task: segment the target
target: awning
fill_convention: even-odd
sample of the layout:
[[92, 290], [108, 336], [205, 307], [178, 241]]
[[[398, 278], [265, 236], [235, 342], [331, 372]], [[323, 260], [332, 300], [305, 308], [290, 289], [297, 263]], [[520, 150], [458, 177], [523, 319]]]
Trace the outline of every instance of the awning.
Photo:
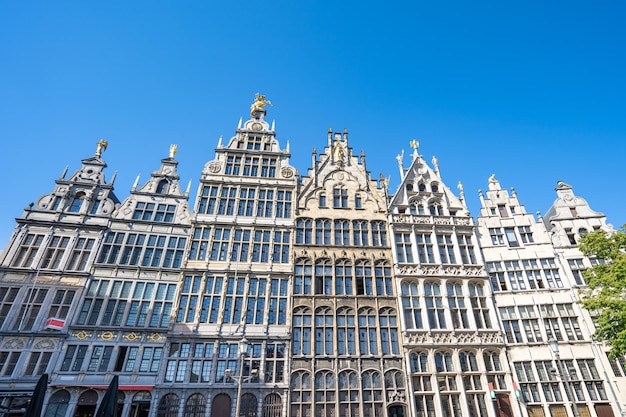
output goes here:
[[[148, 385], [119, 385], [118, 388], [119, 390], [132, 391], [149, 391], [153, 390], [154, 386]], [[108, 385], [102, 385], [80, 384], [51, 384], [51, 386], [60, 387], [79, 387], [95, 389], [99, 389], [106, 390], [108, 387]]]

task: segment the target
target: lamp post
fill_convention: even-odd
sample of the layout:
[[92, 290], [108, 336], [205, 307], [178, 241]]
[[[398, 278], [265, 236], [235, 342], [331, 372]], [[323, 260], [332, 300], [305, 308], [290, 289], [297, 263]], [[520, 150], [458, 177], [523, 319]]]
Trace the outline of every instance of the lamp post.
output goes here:
[[578, 407], [576, 403], [576, 398], [574, 393], [571, 388], [571, 382], [569, 373], [569, 369], [563, 372], [561, 361], [558, 341], [554, 338], [550, 338], [547, 343], [554, 354], [557, 369], [563, 381], [566, 391], [567, 395], [571, 402], [572, 408], [573, 413], [575, 417], [581, 417]]
[[244, 360], [247, 354], [248, 347], [249, 343], [245, 337], [240, 340], [238, 347], [239, 349], [240, 361], [239, 376], [232, 375], [232, 371], [229, 369], [225, 369], [225, 376], [229, 378], [234, 379], [238, 383], [236, 402], [235, 417], [239, 417], [240, 411], [241, 394], [242, 390], [242, 384], [247, 381], [249, 381], [256, 378], [258, 371], [255, 369], [251, 371], [251, 375], [247, 376], [243, 375]]

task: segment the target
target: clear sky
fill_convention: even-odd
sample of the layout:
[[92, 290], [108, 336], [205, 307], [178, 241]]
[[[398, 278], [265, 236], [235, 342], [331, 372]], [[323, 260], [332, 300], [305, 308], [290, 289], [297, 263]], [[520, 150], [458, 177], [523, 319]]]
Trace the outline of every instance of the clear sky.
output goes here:
[[444, 182], [454, 190], [461, 180], [472, 215], [479, 214], [478, 189], [486, 189], [489, 176], [495, 173], [503, 188], [514, 187], [528, 212], [546, 212], [556, 197], [554, 187], [561, 178], [617, 227], [626, 222], [626, 157], [626, 1], [505, 2], [501, 1], [376, 1], [151, 1], [0, 1], [0, 143], [2, 147], [2, 203], [0, 207], [0, 247], [5, 245], [23, 208], [50, 190], [67, 164], [71, 173], [80, 167], [80, 160], [94, 155], [98, 139], [106, 139], [107, 180], [118, 170], [115, 187], [118, 198], [126, 198], [136, 176], [141, 173], [143, 182], [168, 154], [169, 144], [177, 143], [183, 188], [191, 179], [194, 198], [203, 164], [212, 159], [219, 136], [232, 137], [240, 117], [247, 118], [256, 91], [273, 101], [266, 118], [276, 121], [277, 136], [283, 148], [290, 141], [293, 165], [303, 174], [310, 165], [312, 147], [323, 148], [329, 126], [338, 131], [348, 128], [355, 153], [365, 150], [372, 177], [391, 176], [392, 192], [400, 179], [395, 156], [417, 139], [426, 161], [437, 155]]

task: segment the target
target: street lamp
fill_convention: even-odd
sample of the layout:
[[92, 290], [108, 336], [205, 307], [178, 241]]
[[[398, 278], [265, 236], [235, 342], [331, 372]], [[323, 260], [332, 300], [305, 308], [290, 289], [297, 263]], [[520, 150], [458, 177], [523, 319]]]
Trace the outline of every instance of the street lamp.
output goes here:
[[252, 369], [249, 376], [244, 376], [243, 374], [244, 360], [247, 354], [249, 343], [245, 337], [240, 340], [238, 347], [239, 349], [240, 361], [239, 376], [234, 376], [231, 369], [225, 369], [225, 376], [236, 381], [238, 385], [237, 392], [236, 402], [235, 417], [239, 417], [240, 412], [240, 408], [242, 385], [244, 382], [248, 382], [258, 377], [258, 369]]
[[548, 340], [548, 344], [550, 348], [554, 354], [557, 368], [559, 374], [563, 380], [567, 395], [571, 402], [573, 413], [575, 417], [581, 417], [576, 401], [577, 399], [572, 391], [569, 370], [563, 371], [561, 361], [558, 341], [553, 337]]

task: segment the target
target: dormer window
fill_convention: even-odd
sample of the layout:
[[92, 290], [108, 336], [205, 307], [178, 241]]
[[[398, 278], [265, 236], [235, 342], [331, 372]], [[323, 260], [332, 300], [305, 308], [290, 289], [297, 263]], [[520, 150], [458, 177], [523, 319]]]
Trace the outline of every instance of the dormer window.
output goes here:
[[355, 208], [360, 209], [362, 208], [362, 198], [360, 194], [356, 194], [355, 197]]
[[159, 182], [156, 189], [156, 193], [159, 194], [167, 194], [169, 191], [169, 183], [168, 181], [164, 179]]
[[347, 208], [348, 206], [348, 193], [346, 189], [340, 188], [336, 188], [334, 189], [333, 190], [333, 207], [336, 208]]
[[78, 193], [77, 193], [69, 209], [69, 212], [75, 213], [79, 212], [82, 206], [83, 202], [86, 198], [86, 196], [84, 192], [80, 192]]
[[420, 183], [418, 186], [418, 190], [421, 192], [422, 192], [426, 191], [426, 187], [424, 183]]
[[412, 192], [413, 190], [413, 185], [411, 184], [407, 184], [406, 186], [407, 192]]
[[570, 213], [573, 217], [577, 217], [578, 216], [577, 212], [576, 207], [570, 207]]
[[325, 193], [321, 193], [319, 196], [319, 206], [320, 208], [324, 208], [328, 206], [327, 205], [326, 194]]
[[438, 189], [438, 185], [436, 184], [432, 184], [431, 187], [431, 189], [433, 193], [437, 193], [439, 191]]
[[509, 217], [506, 206], [504, 205], [498, 205], [498, 209], [500, 217], [507, 218], [505, 217]]

